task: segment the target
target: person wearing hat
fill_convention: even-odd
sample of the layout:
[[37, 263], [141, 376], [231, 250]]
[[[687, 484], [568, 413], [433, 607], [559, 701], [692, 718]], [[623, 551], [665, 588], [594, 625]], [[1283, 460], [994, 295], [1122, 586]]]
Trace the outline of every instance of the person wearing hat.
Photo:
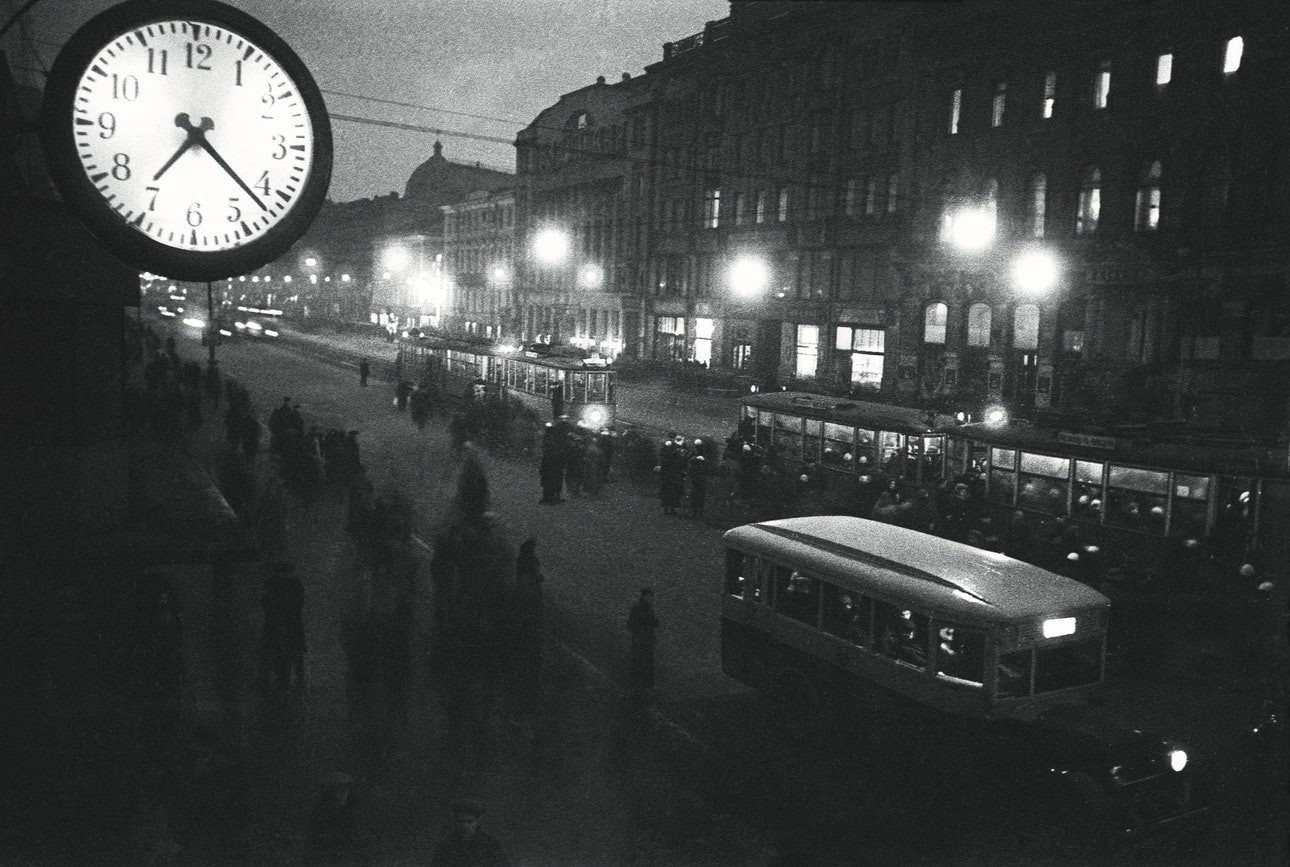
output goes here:
[[480, 821], [483, 811], [482, 805], [474, 799], [461, 799], [453, 804], [454, 827], [437, 846], [433, 854], [431, 863], [432, 867], [511, 867], [512, 863], [500, 841], [481, 827]]

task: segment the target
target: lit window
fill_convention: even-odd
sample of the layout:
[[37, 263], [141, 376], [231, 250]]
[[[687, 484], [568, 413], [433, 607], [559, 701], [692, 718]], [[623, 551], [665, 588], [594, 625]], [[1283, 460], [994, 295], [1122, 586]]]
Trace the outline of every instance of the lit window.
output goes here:
[[1000, 127], [1003, 121], [1006, 104], [1006, 94], [1007, 86], [1006, 82], [999, 82], [995, 85], [992, 105], [991, 126], [994, 128]]
[[1224, 55], [1223, 68], [1223, 72], [1229, 75], [1236, 72], [1240, 68], [1243, 52], [1243, 37], [1239, 36], [1231, 37], [1227, 42]]
[[924, 342], [930, 344], [937, 344], [944, 345], [946, 341], [947, 307], [945, 303], [938, 302], [928, 305], [925, 310], [924, 329]]
[[743, 192], [736, 192], [734, 200], [734, 209], [735, 213], [734, 217], [736, 226], [742, 225], [747, 222], [747, 195]]
[[800, 324], [796, 328], [796, 361], [795, 372], [797, 377], [814, 377], [817, 372], [817, 366], [819, 343], [819, 326]]
[[840, 352], [850, 352], [851, 372], [850, 380], [852, 384], [874, 389], [880, 388], [883, 374], [885, 346], [885, 332], [883, 328], [852, 326], [838, 326], [836, 347]]
[[990, 336], [992, 313], [990, 305], [983, 303], [975, 303], [970, 306], [968, 312], [968, 322], [967, 345], [971, 347], [988, 347], [990, 343]]
[[1101, 176], [1100, 170], [1095, 166], [1090, 166], [1084, 172], [1081, 182], [1076, 223], [1076, 234], [1091, 234], [1096, 231], [1100, 212], [1100, 198]]
[[865, 200], [865, 215], [873, 215], [876, 213], [876, 201], [878, 182], [877, 177], [870, 177], [867, 179]]
[[855, 178], [850, 178], [847, 182], [845, 194], [845, 208], [844, 212], [846, 216], [851, 217], [856, 216], [858, 208], [859, 180]]
[[1042, 117], [1047, 119], [1052, 117], [1055, 103], [1057, 76], [1056, 71], [1050, 71], [1045, 74], [1044, 95], [1041, 112]]
[[1136, 198], [1135, 226], [1138, 231], [1152, 231], [1157, 229], [1160, 215], [1162, 166], [1160, 161], [1153, 161], [1148, 165], [1143, 174]]
[[898, 209], [898, 173], [892, 173], [888, 175], [887, 192], [886, 213], [891, 214], [896, 213]]
[[755, 223], [761, 224], [766, 222], [766, 215], [768, 194], [766, 190], [758, 190], [756, 194], [755, 217]]
[[1093, 79], [1092, 105], [1096, 109], [1107, 109], [1111, 80], [1111, 60], [1102, 60]]
[[720, 208], [720, 189], [705, 189], [703, 226], [706, 228], [717, 228], [719, 224]]
[[1013, 349], [1028, 351], [1037, 350], [1038, 346], [1040, 313], [1038, 305], [1030, 304], [1017, 305], [1014, 312]]
[[789, 203], [789, 192], [787, 188], [781, 188], [778, 194], [777, 217], [777, 222], [782, 222], [787, 221], [788, 217]]
[[1031, 237], [1038, 238], [1044, 237], [1045, 231], [1046, 205], [1046, 188], [1047, 184], [1046, 177], [1042, 172], [1032, 178], [1030, 186], [1030, 216], [1029, 233]]
[[959, 130], [959, 123], [961, 111], [962, 97], [962, 88], [953, 90], [951, 97], [951, 104], [949, 124], [949, 135], [957, 134]]
[[1172, 67], [1173, 53], [1163, 53], [1158, 56], [1156, 74], [1156, 86], [1162, 87], [1170, 83], [1172, 74]]

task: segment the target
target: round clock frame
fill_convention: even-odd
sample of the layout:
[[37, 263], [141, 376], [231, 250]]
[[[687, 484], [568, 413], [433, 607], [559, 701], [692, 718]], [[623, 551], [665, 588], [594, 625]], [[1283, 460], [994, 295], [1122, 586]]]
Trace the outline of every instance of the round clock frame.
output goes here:
[[[128, 0], [92, 18], [72, 36], [56, 59], [45, 89], [39, 128], [50, 173], [65, 203], [101, 242], [128, 264], [175, 279], [209, 281], [247, 273], [281, 256], [309, 228], [329, 189], [333, 155], [330, 123], [322, 95], [304, 63], [280, 37], [252, 16], [215, 0]], [[107, 79], [95, 61], [106, 51], [124, 54], [127, 48], [147, 52], [147, 28], [166, 22], [185, 27], [207, 24], [230, 35], [225, 47], [244, 41], [247, 62], [260, 60], [253, 48], [286, 75], [299, 98], [310, 136], [303, 150], [305, 164], [299, 176], [286, 182], [291, 191], [270, 188], [267, 171], [260, 181], [243, 179], [206, 136], [215, 126], [202, 112], [211, 90], [211, 79], [182, 74], [172, 78], [168, 92], [155, 94], [133, 82], [134, 113], [151, 98], [157, 100], [155, 141], [149, 142], [139, 179], [154, 184], [152, 162], [162, 176], [181, 158], [187, 162], [170, 180], [181, 181], [200, 170], [217, 179], [210, 183], [238, 196], [221, 198], [231, 230], [209, 242], [195, 233], [179, 239], [149, 235], [144, 207], [136, 213], [116, 197], [110, 178], [132, 177], [129, 167], [99, 166], [94, 180], [80, 150], [91, 145], [78, 144], [77, 125], [109, 138], [116, 130], [116, 120], [77, 111], [77, 100], [84, 97], [86, 76]], [[258, 204], [267, 227], [244, 223], [232, 198]], [[237, 130], [218, 131], [226, 150], [243, 146]], [[287, 207], [275, 214], [247, 184], [258, 186], [273, 207]], [[195, 55], [199, 69], [212, 62], [210, 52]], [[275, 137], [274, 152], [286, 154], [286, 143]], [[159, 51], [148, 60], [158, 59], [163, 71], [168, 58]], [[193, 42], [188, 45], [187, 64], [194, 64]], [[177, 70], [182, 59], [176, 56], [170, 62]], [[289, 89], [277, 91], [284, 99], [292, 95]], [[127, 76], [120, 77], [123, 94]]]

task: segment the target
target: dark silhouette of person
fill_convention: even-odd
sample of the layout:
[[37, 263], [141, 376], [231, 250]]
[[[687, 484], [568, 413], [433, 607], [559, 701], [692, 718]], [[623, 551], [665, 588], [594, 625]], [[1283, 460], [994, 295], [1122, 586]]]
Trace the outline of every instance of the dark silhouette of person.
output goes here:
[[368, 361], [365, 357], [360, 360], [359, 366], [360, 386], [365, 387], [367, 386], [370, 373], [370, 366]]
[[[688, 462], [686, 473], [689, 481], [691, 511], [694, 517], [702, 517], [705, 509], [708, 472], [707, 460], [703, 454], [697, 452]], [[702, 440], [696, 440], [696, 448], [702, 448]]]
[[656, 633], [659, 623], [653, 608], [653, 590], [649, 587], [645, 587], [640, 590], [639, 598], [630, 610], [627, 625], [631, 636], [628, 663], [628, 684], [635, 694], [639, 694], [655, 686], [655, 663], [654, 656]]
[[302, 614], [303, 600], [303, 586], [290, 563], [281, 562], [274, 565], [261, 599], [264, 616], [262, 631], [262, 645], [264, 664], [262, 679], [269, 688], [288, 689], [293, 685], [303, 686], [305, 641]]

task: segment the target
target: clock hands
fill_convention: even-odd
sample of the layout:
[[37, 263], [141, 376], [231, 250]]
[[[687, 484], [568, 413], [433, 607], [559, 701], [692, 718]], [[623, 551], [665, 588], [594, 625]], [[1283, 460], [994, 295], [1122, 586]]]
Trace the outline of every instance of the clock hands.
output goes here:
[[267, 210], [266, 206], [209, 142], [206, 137], [206, 132], [214, 129], [214, 122], [208, 117], [202, 117], [199, 124], [193, 124], [188, 113], [181, 113], [175, 116], [175, 125], [186, 131], [185, 141], [154, 176], [154, 181], [159, 179], [178, 159], [184, 152], [193, 147], [200, 147], [221, 167], [262, 210]]

